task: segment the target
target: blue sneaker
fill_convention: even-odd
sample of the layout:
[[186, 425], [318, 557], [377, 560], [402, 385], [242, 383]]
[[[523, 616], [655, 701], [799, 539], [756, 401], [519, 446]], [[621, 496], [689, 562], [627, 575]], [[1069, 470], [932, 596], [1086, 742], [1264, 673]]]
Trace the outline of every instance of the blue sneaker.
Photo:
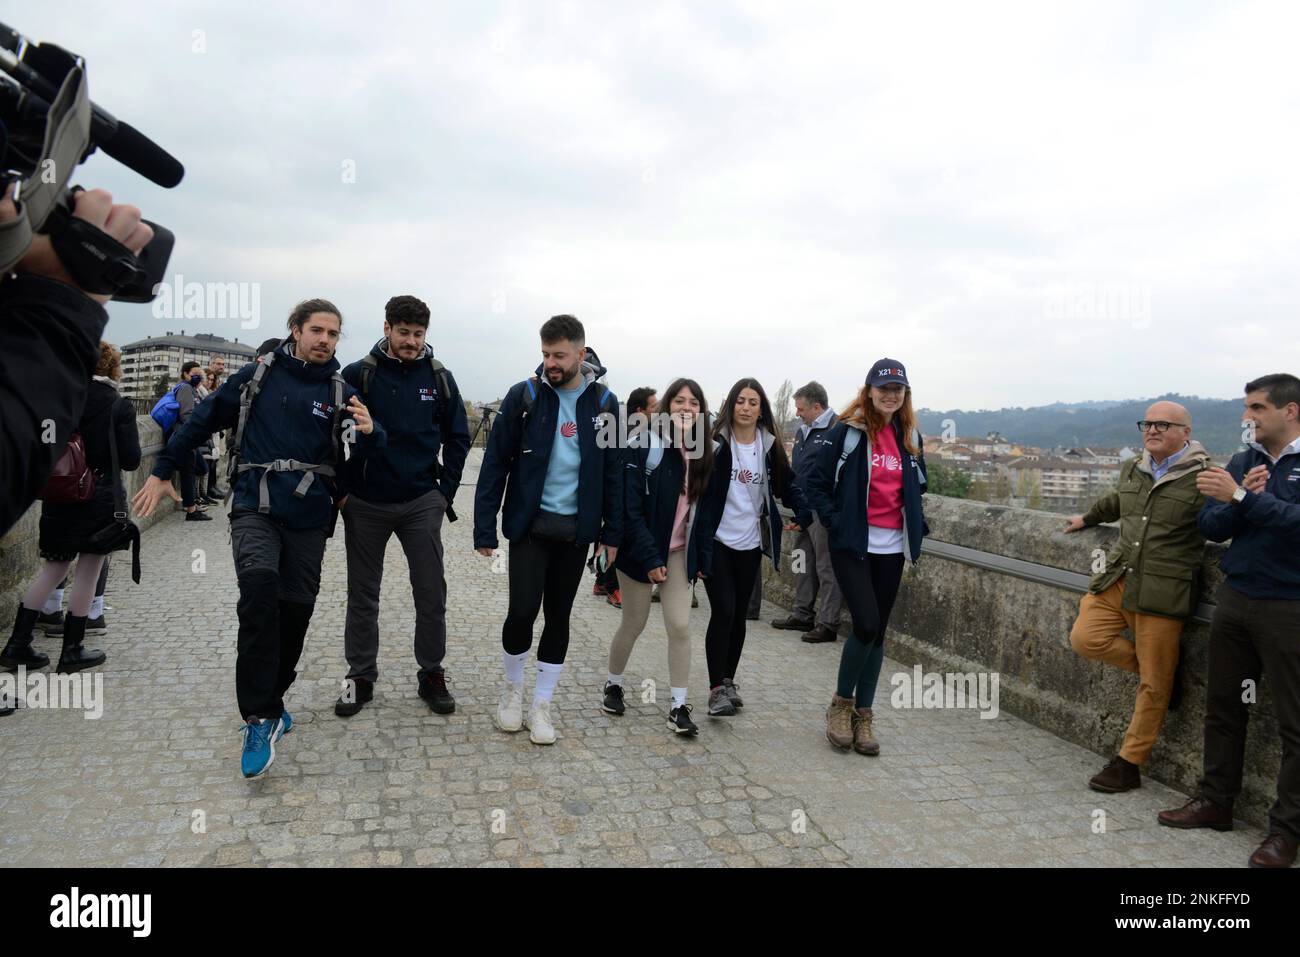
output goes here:
[[282, 723], [280, 719], [256, 719], [246, 722], [242, 730], [244, 737], [241, 765], [243, 775], [247, 778], [258, 777], [267, 771], [274, 759], [274, 742], [279, 736]]
[[293, 719], [288, 711], [284, 709], [281, 719], [281, 727], [276, 735], [275, 741], [290, 733], [293, 727]]

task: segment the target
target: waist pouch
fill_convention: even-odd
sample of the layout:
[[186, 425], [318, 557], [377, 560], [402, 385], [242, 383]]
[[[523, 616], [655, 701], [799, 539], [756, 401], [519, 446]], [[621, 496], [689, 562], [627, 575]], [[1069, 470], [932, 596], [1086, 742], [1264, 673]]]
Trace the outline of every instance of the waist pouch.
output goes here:
[[562, 515], [541, 510], [537, 514], [529, 528], [529, 538], [566, 543], [576, 543], [577, 515]]

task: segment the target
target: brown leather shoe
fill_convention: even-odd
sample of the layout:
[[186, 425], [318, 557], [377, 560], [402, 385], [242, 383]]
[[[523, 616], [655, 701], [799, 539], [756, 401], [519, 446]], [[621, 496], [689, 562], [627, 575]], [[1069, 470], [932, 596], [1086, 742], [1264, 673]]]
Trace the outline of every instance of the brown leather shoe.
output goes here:
[[839, 636], [836, 631], [826, 626], [819, 624], [801, 636], [801, 641], [809, 643], [820, 643], [835, 642]]
[[1161, 825], [1185, 829], [1208, 827], [1218, 831], [1229, 831], [1233, 829], [1232, 810], [1225, 809], [1205, 798], [1197, 796], [1189, 800], [1182, 808], [1158, 812], [1158, 821]]
[[1270, 834], [1249, 859], [1249, 866], [1253, 868], [1290, 868], [1296, 859], [1298, 844], [1297, 839], [1281, 832], [1275, 832]]
[[1141, 779], [1139, 766], [1130, 762], [1117, 755], [1096, 775], [1089, 780], [1089, 788], [1104, 793], [1120, 793], [1141, 787]]

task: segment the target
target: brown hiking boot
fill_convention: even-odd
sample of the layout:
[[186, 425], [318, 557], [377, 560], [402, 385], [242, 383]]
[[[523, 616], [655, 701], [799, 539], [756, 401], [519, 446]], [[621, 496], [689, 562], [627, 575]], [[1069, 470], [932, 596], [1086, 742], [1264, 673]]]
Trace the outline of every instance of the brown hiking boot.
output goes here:
[[1233, 821], [1232, 812], [1205, 798], [1197, 796], [1189, 800], [1182, 808], [1158, 812], [1158, 821], [1161, 825], [1184, 829], [1208, 827], [1218, 831], [1229, 831], [1233, 829]]
[[854, 703], [852, 699], [843, 698], [835, 694], [826, 712], [827, 722], [826, 734], [829, 741], [836, 748], [846, 750], [854, 743], [853, 720], [853, 709]]
[[879, 755], [880, 747], [873, 734], [873, 712], [871, 708], [857, 708], [855, 715], [853, 741], [853, 747], [860, 754], [871, 756]]
[[1096, 775], [1089, 780], [1089, 788], [1104, 793], [1120, 793], [1141, 787], [1141, 783], [1139, 766], [1130, 762], [1117, 755]]

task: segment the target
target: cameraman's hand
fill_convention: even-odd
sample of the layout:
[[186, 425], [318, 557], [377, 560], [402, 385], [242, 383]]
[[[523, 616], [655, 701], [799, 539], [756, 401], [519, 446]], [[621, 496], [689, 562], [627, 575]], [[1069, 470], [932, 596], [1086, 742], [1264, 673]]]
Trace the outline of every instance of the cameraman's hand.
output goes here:
[[[138, 254], [153, 238], [153, 230], [141, 221], [141, 212], [137, 207], [121, 204], [113, 204], [111, 195], [104, 189], [77, 192], [74, 205], [74, 215], [87, 221], [128, 248], [133, 253]], [[65, 268], [55, 252], [48, 236], [37, 233], [29, 250], [15, 267], [15, 271], [47, 277], [81, 289]], [[0, 201], [0, 223], [18, 218], [18, 210], [12, 198], [15, 185], [11, 184]], [[111, 295], [85, 294], [103, 305], [111, 299]]]

